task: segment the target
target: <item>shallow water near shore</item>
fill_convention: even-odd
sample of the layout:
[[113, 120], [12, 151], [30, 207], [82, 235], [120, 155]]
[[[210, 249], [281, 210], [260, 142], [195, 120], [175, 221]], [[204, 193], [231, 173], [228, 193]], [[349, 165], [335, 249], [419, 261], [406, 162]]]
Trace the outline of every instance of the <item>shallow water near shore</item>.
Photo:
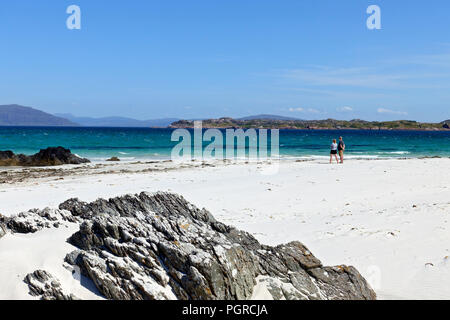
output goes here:
[[[32, 154], [50, 146], [62, 146], [68, 148], [73, 152], [94, 161], [100, 161], [116, 155], [123, 160], [156, 159], [170, 159], [172, 148], [179, 142], [170, 140], [174, 129], [156, 128], [106, 128], [68, 127], [64, 128], [46, 127], [0, 127], [0, 150], [11, 150], [17, 153]], [[348, 158], [385, 158], [438, 156], [445, 157], [450, 156], [450, 131], [415, 131], [373, 130], [280, 130], [279, 151], [282, 158], [320, 158], [329, 156], [329, 147], [331, 140], [343, 136], [347, 147], [346, 154]], [[224, 137], [226, 130], [221, 130]], [[205, 147], [210, 142], [204, 142]]]

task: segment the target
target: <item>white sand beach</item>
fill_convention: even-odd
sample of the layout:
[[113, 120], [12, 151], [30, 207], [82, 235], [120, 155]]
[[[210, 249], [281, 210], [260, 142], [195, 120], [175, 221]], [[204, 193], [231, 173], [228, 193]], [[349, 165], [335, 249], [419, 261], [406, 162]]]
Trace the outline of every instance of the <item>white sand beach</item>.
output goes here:
[[[33, 169], [2, 168], [4, 183], [0, 184], [0, 214], [11, 215], [33, 208], [57, 207], [59, 203], [73, 197], [86, 201], [145, 191], [168, 191], [180, 194], [198, 207], [207, 209], [220, 221], [251, 233], [263, 244], [274, 245], [296, 240], [301, 241], [326, 265], [354, 265], [371, 284], [380, 299], [450, 299], [450, 158], [430, 159], [349, 160], [344, 165], [330, 164], [325, 161], [282, 161], [275, 173], [268, 164], [233, 164], [213, 163], [205, 166], [200, 163], [192, 163], [179, 168], [171, 162], [127, 163], [101, 165], [67, 166], [58, 168], [50, 174], [41, 174]], [[66, 229], [50, 229], [31, 235], [7, 235], [0, 239], [0, 299], [31, 299], [22, 280], [26, 274], [40, 268], [48, 269], [66, 286], [72, 286], [79, 297], [93, 299], [99, 297], [76, 282], [62, 265], [63, 257], [73, 249], [69, 244], [57, 241], [73, 233], [70, 226]], [[20, 175], [20, 179], [11, 178]]]

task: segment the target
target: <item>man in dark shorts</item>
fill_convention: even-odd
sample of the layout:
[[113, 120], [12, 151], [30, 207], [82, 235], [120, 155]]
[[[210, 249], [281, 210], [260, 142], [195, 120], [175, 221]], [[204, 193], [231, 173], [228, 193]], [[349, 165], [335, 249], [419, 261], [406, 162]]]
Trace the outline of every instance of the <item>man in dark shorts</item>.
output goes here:
[[344, 163], [344, 158], [345, 144], [342, 137], [339, 137], [338, 150], [339, 155], [340, 159], [340, 163]]

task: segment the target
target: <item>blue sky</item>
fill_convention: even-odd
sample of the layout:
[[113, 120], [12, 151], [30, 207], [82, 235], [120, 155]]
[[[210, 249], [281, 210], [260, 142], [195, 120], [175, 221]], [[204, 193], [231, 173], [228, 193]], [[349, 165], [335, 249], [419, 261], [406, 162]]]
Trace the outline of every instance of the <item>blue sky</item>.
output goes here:
[[[6, 0], [0, 2], [0, 104], [14, 103], [36, 107], [49, 113], [70, 113], [80, 116], [102, 116], [117, 115], [145, 119], [168, 117], [189, 118], [231, 116], [235, 117], [264, 113], [276, 114], [307, 119], [332, 118], [346, 119], [359, 118], [370, 120], [410, 119], [424, 121], [440, 121], [450, 118], [450, 3], [446, 0], [421, 1], [309, 0], [209, 0], [169, 1], [135, 0], [131, 1], [107, 0]], [[82, 30], [66, 29], [66, 8], [73, 4], [80, 6], [82, 14]], [[367, 7], [372, 4], [380, 5], [382, 30], [367, 30]]]

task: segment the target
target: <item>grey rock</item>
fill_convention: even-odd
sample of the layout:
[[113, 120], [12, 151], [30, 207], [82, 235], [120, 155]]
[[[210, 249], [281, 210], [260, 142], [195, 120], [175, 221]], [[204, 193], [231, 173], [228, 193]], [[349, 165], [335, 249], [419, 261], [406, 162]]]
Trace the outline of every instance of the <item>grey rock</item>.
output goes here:
[[[200, 210], [180, 196], [167, 193], [142, 193], [138, 195], [128, 195], [108, 200], [100, 199], [91, 203], [86, 203], [76, 199], [67, 200], [56, 209], [33, 210], [11, 217], [0, 216], [0, 236], [7, 231], [25, 233], [36, 232], [45, 228], [54, 228], [66, 222], [79, 223], [80, 229], [67, 240], [79, 249], [66, 255], [65, 262], [78, 267], [83, 275], [92, 280], [99, 292], [109, 299], [123, 300], [160, 299], [242, 300], [252, 297], [255, 285], [264, 286], [274, 299], [369, 299], [376, 299], [375, 293], [355, 268], [346, 266], [326, 267], [299, 241], [273, 247], [262, 245], [251, 235], [219, 222], [206, 209]], [[24, 278], [30, 289], [30, 294], [37, 295], [44, 299], [70, 299], [75, 298], [63, 292], [58, 281], [41, 269]]]
[[166, 193], [142, 193], [106, 200], [100, 199], [91, 203], [85, 203], [73, 198], [60, 205], [60, 209], [68, 210], [78, 219], [83, 219], [79, 230], [67, 240], [79, 249], [66, 256], [66, 263], [79, 266], [83, 275], [91, 279], [100, 292], [108, 299], [198, 299], [207, 300], [220, 299], [229, 300], [250, 298], [257, 283], [264, 285], [275, 299], [376, 299], [375, 293], [355, 268], [346, 266], [326, 267], [299, 241], [275, 247], [261, 245], [252, 235], [219, 222], [206, 210], [201, 210], [190, 204], [180, 196]]
[[28, 285], [29, 289], [29, 294], [33, 296], [41, 297], [41, 300], [78, 300], [74, 295], [70, 294], [65, 294], [62, 289], [60, 282], [56, 279], [49, 273], [43, 270], [37, 270], [25, 276], [24, 282]]

